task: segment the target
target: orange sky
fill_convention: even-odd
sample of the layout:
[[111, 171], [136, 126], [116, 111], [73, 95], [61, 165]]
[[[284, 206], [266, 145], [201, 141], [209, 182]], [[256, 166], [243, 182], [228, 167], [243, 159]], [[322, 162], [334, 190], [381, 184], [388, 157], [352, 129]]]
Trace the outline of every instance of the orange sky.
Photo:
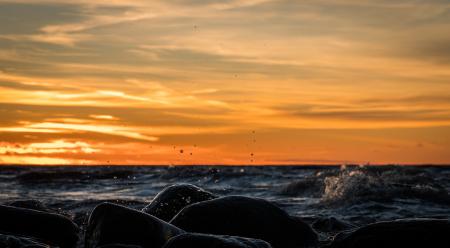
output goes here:
[[322, 0], [277, 1], [263, 0], [198, 1], [194, 0], [145, 1], [141, 0], [57, 0], [0, 0], [0, 164], [328, 164], [361, 163], [441, 164], [450, 163], [450, 12], [450, 2], [441, 0], [416, 1]]

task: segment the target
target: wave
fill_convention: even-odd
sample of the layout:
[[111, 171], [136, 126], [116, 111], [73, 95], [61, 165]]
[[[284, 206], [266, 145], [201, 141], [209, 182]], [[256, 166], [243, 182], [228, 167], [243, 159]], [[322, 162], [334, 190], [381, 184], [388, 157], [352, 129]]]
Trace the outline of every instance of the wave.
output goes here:
[[280, 193], [286, 195], [306, 196], [320, 198], [322, 204], [351, 204], [370, 201], [386, 203], [398, 200], [418, 200], [441, 204], [446, 204], [450, 205], [449, 182], [450, 177], [448, 173], [439, 174], [434, 171], [414, 168], [392, 167], [343, 167], [340, 169], [315, 173], [313, 175], [286, 185], [281, 189]]

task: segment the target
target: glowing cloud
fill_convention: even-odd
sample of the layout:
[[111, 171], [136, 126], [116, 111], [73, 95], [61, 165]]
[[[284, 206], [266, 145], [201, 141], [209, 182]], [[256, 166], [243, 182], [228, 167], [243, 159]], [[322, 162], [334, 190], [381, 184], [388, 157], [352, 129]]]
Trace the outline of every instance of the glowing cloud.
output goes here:
[[117, 120], [119, 119], [115, 117], [110, 115], [90, 115], [91, 118], [103, 120]]
[[2, 143], [0, 149], [0, 154], [16, 155], [29, 154], [27, 155], [40, 154], [53, 154], [58, 153], [62, 154], [71, 153], [84, 153], [88, 154], [97, 152], [101, 151], [98, 149], [94, 149], [88, 144], [84, 142], [69, 142], [62, 140], [51, 141], [53, 142], [43, 143], [33, 143], [26, 145], [14, 144]]
[[371, 162], [376, 163], [450, 163], [450, 41], [449, 2], [432, 0], [425, 3], [412, 0], [396, 1], [345, 0], [289, 1], [251, 0], [211, 1], [79, 0], [0, 0], [0, 143], [0, 163], [64, 164], [75, 163], [99, 164], [110, 160], [116, 164], [263, 164]]

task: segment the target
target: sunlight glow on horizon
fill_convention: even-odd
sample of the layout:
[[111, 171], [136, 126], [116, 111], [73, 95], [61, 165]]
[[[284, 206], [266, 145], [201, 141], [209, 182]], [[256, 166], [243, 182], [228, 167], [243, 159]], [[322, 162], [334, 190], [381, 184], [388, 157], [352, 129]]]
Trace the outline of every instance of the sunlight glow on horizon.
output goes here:
[[268, 0], [192, 1], [88, 0], [62, 1], [0, 0], [0, 164], [153, 164], [174, 165], [197, 164], [343, 164], [347, 163], [450, 164], [450, 32], [450, 3], [438, 0], [422, 1], [403, 0], [398, 2], [361, 0], [280, 1]]

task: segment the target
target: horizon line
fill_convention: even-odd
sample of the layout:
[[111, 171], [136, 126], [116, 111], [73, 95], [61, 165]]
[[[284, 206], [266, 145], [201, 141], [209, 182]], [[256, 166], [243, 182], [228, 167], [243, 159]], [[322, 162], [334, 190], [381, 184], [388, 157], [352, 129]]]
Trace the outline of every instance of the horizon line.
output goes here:
[[265, 167], [263, 166], [272, 167], [284, 167], [282, 166], [291, 167], [315, 167], [313, 166], [322, 167], [341, 167], [345, 166], [356, 167], [369, 167], [392, 166], [421, 167], [450, 167], [450, 163], [441, 164], [425, 163], [404, 164], [398, 163], [362, 164], [348, 163], [350, 164], [4, 164], [0, 163], [0, 167], [67, 167], [192, 167], [196, 166], [201, 167]]

